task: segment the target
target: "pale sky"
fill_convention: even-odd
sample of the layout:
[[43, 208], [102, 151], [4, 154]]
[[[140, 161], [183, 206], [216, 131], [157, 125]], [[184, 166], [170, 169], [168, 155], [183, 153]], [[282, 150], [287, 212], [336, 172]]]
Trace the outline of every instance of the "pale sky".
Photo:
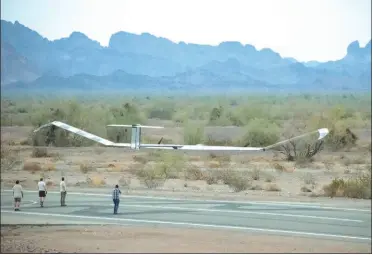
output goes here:
[[345, 56], [347, 47], [352, 41], [358, 40], [363, 47], [371, 38], [371, 0], [1, 0], [1, 19], [14, 22], [16, 20], [51, 40], [67, 37], [74, 31], [82, 32], [92, 39], [99, 41], [103, 46], [107, 46], [111, 35], [119, 31], [125, 31], [138, 34], [145, 32], [177, 42], [217, 45], [224, 41], [238, 41], [244, 44], [253, 44], [257, 49], [270, 48], [277, 52], [284, 57], [293, 57], [300, 61], [308, 61], [312, 60], [323, 61], [340, 59]]

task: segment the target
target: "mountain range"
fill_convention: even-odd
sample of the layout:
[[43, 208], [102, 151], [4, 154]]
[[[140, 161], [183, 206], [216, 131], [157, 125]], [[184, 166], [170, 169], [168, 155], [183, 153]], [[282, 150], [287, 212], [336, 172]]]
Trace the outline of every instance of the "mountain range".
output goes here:
[[316, 91], [338, 90], [361, 91], [371, 90], [371, 40], [362, 48], [356, 40], [347, 47], [346, 56], [340, 60], [321, 63], [313, 61], [303, 63], [291, 58], [284, 58], [269, 48], [258, 50], [252, 45], [243, 45], [238, 42], [222, 42], [218, 46], [178, 43], [146, 33], [139, 35], [121, 31], [112, 35], [107, 47], [103, 46], [79, 32], [73, 32], [69, 37], [51, 41], [43, 37], [35, 31], [17, 22], [1, 21], [1, 90], [46, 90], [50, 91], [67, 90], [168, 90], [175, 91], [182, 90], [189, 91], [212, 90], [221, 91], [236, 90], [263, 91], [279, 90]]

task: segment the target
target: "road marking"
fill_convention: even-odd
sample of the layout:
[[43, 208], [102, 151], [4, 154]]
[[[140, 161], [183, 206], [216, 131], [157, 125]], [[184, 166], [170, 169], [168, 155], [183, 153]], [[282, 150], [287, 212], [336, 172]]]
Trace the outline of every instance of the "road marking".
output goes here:
[[[251, 204], [277, 206], [298, 207], [307, 208], [326, 209], [333, 210], [350, 211], [371, 212], [370, 209], [346, 208], [327, 206], [323, 206], [320, 204], [314, 203], [292, 202], [270, 201], [253, 201], [217, 200], [193, 199], [181, 198], [167, 197], [163, 197], [132, 195], [123, 195], [123, 197], [128, 198], [143, 198], [163, 200], [176, 201], [194, 201], [214, 203], [230, 203]], [[111, 194], [96, 193], [74, 192], [68, 192], [68, 194], [88, 196], [92, 196], [111, 197]], [[56, 191], [48, 191], [48, 193], [60, 194], [60, 192]], [[36, 191], [23, 191], [29, 193], [36, 193]], [[12, 192], [12, 190], [3, 190], [3, 192]]]
[[[26, 207], [32, 205], [37, 204], [37, 202], [32, 200], [28, 200], [30, 201], [26, 201], [22, 203], [21, 202], [21, 207]], [[3, 208], [14, 208], [14, 205], [8, 205], [10, 206], [4, 205], [6, 206], [0, 206]], [[25, 202], [29, 202], [30, 203], [25, 203]]]
[[[342, 218], [338, 218], [321, 216], [306, 215], [292, 214], [273, 213], [267, 212], [261, 212], [241, 210], [231, 210], [203, 208], [187, 207], [164, 206], [158, 205], [144, 205], [140, 203], [136, 202], [132, 203], [122, 202], [120, 205], [121, 208], [129, 207], [138, 208], [164, 209], [171, 210], [186, 210], [191, 211], [214, 212], [243, 214], [261, 215], [278, 216], [287, 217], [300, 218], [304, 218], [319, 219], [339, 221], [352, 222], [359, 222], [361, 223], [365, 221], [359, 220]], [[103, 205], [103, 203], [89, 203], [90, 206], [97, 205]]]
[[30, 215], [42, 216], [61, 217], [72, 218], [89, 219], [102, 220], [115, 221], [132, 222], [139, 223], [162, 224], [189, 226], [201, 227], [230, 229], [247, 230], [262, 232], [282, 233], [289, 234], [295, 234], [308, 236], [325, 237], [330, 237], [347, 239], [366, 240], [371, 240], [371, 238], [367, 237], [350, 236], [321, 233], [306, 232], [285, 230], [275, 229], [269, 229], [246, 227], [242, 226], [222, 225], [209, 224], [195, 223], [170, 221], [152, 220], [128, 219], [120, 218], [115, 218], [115, 216], [112, 218], [107, 217], [89, 216], [72, 215], [58, 214], [45, 213], [31, 212], [23, 212], [21, 211], [17, 212], [11, 211], [1, 210], [1, 213], [8, 213]]
[[321, 216], [304, 215], [290, 214], [273, 213], [265, 212], [241, 211], [243, 210], [228, 210], [212, 209], [200, 208], [180, 207], [168, 206], [146, 205], [133, 205], [123, 204], [124, 207], [128, 207], [149, 208], [157, 208], [161, 209], [180, 210], [202, 211], [209, 212], [219, 212], [228, 213], [249, 214], [260, 215], [281, 216], [285, 217], [306, 218], [320, 219], [329, 220], [342, 221], [359, 222], [364, 222], [361, 220], [357, 220], [342, 218], [325, 217]]

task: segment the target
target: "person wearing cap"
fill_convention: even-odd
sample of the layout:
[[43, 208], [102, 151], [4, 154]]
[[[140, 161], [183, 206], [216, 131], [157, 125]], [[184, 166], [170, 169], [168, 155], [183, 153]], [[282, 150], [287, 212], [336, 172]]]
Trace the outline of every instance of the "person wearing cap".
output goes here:
[[118, 185], [117, 184], [113, 190], [112, 194], [112, 198], [114, 203], [114, 214], [117, 214], [118, 212], [119, 204], [120, 200], [120, 196], [121, 192]]
[[23, 189], [19, 182], [19, 180], [16, 180], [16, 183], [13, 188], [14, 206], [14, 210], [17, 211], [21, 210], [19, 209], [21, 201], [21, 200], [23, 197]]

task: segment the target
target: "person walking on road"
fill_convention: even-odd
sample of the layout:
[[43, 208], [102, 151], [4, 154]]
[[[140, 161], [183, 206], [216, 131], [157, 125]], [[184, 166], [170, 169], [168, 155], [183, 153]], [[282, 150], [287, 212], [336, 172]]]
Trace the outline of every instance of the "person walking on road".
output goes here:
[[43, 178], [40, 178], [40, 181], [38, 183], [38, 187], [40, 202], [40, 206], [43, 207], [44, 202], [47, 192], [47, 190], [45, 182], [44, 183]]
[[114, 203], [114, 214], [117, 214], [118, 212], [119, 204], [120, 200], [120, 196], [121, 192], [118, 185], [117, 184], [113, 190], [112, 194], [112, 198]]
[[14, 205], [14, 210], [17, 211], [21, 210], [19, 209], [21, 201], [21, 200], [23, 197], [23, 189], [21, 185], [19, 184], [19, 180], [16, 180], [16, 183], [13, 188]]
[[64, 177], [62, 177], [60, 184], [60, 188], [61, 198], [60, 200], [61, 206], [66, 206], [65, 200], [66, 196], [66, 185], [64, 179]]

